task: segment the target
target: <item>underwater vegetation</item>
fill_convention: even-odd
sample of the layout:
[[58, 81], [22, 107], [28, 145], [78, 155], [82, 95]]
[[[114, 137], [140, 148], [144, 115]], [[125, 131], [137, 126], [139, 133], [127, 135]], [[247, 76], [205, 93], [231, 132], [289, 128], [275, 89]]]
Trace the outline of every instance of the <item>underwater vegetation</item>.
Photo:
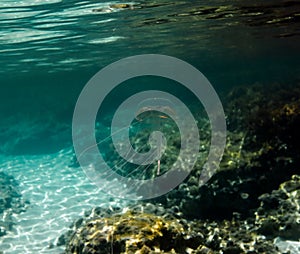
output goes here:
[[[300, 0], [245, 1], [157, 1], [141, 0], [137, 2], [38, 0], [14, 1], [5, 0], [0, 3], [0, 16], [2, 28], [0, 39], [1, 82], [0, 167], [0, 253], [16, 254], [23, 253], [137, 253], [177, 253], [181, 254], [202, 253], [277, 253], [300, 254], [300, 197], [299, 158], [300, 95], [299, 68]], [[116, 200], [91, 184], [80, 168], [71, 147], [71, 120], [76, 100], [83, 86], [95, 71], [121, 58], [145, 53], [155, 53], [173, 56], [183, 59], [205, 73], [220, 94], [230, 91], [222, 100], [226, 114], [227, 128], [227, 145], [218, 171], [208, 172], [210, 180], [203, 185], [199, 180], [206, 162], [211, 140], [211, 128], [209, 120], [198, 104], [190, 105], [200, 133], [199, 154], [188, 151], [197, 161], [193, 168], [182, 161], [177, 162], [182, 146], [182, 140], [178, 126], [167, 114], [149, 112], [143, 107], [129, 129], [130, 142], [137, 153], [156, 150], [154, 163], [146, 165], [134, 164], [118, 154], [111, 139], [111, 119], [102, 119], [100, 109], [95, 128], [95, 136], [99, 151], [113, 172], [127, 178], [140, 180], [168, 179], [167, 172], [175, 162], [179, 172], [191, 172], [185, 180], [166, 195], [145, 201]], [[165, 139], [151, 143], [151, 135], [156, 129], [165, 133]], [[122, 185], [112, 181], [111, 170], [100, 176], [107, 177], [109, 186], [117, 190]], [[108, 118], [112, 115], [114, 101], [108, 99]], [[130, 93], [124, 88], [124, 94], [116, 92], [118, 98]], [[94, 158], [88, 154], [88, 163], [94, 163]], [[137, 82], [138, 87], [146, 90], [147, 86]], [[172, 93], [182, 94], [172, 87]], [[265, 84], [248, 85], [257, 81]], [[189, 134], [188, 140], [197, 139]], [[158, 89], [164, 85], [156, 82]]]
[[255, 233], [253, 229], [249, 230], [249, 225], [247, 221], [239, 221], [235, 220], [227, 221], [186, 221], [179, 212], [172, 209], [165, 209], [160, 205], [154, 205], [150, 203], [145, 203], [140, 205], [135, 205], [122, 210], [117, 208], [108, 210], [99, 207], [93, 209], [85, 214], [85, 217], [75, 221], [68, 233], [60, 238], [62, 243], [67, 242], [66, 253], [80, 253], [84, 254], [95, 253], [101, 254], [108, 253], [127, 253], [131, 254], [156, 253], [220, 253], [221, 250], [225, 253], [279, 253], [271, 241]]
[[183, 225], [182, 225], [174, 219], [168, 219], [150, 213], [132, 210], [128, 210], [123, 213], [116, 213], [109, 216], [101, 217], [100, 209], [98, 209], [99, 214], [93, 218], [86, 220], [78, 228], [71, 237], [66, 250], [66, 253], [124, 253], [149, 253], [153, 248], [158, 253], [163, 252], [167, 252], [174, 249], [180, 252], [180, 250], [185, 248], [184, 243], [184, 234]]
[[[113, 249], [114, 253], [286, 253], [274, 244], [273, 240], [279, 238], [285, 240], [299, 241], [300, 237], [299, 223], [300, 205], [299, 156], [300, 152], [298, 127], [300, 122], [300, 83], [289, 86], [275, 85], [271, 87], [257, 84], [251, 86], [234, 88], [228, 95], [224, 104], [228, 123], [227, 144], [218, 172], [204, 185], [199, 187], [199, 179], [206, 153], [200, 154], [194, 169], [185, 181], [166, 195], [131, 206], [124, 210], [113, 209], [109, 214], [97, 207], [71, 226], [71, 231], [62, 238], [67, 247], [66, 253], [105, 253], [109, 253]], [[208, 147], [210, 138], [209, 124], [205, 118], [199, 120], [202, 152]], [[173, 149], [180, 144], [180, 136], [170, 135], [166, 152], [171, 159]], [[163, 173], [174, 160], [164, 158], [161, 164]], [[135, 141], [146, 144], [148, 133], [138, 135]], [[154, 167], [148, 173], [148, 177], [155, 177], [158, 169]], [[172, 133], [173, 128], [166, 127], [165, 131]], [[109, 158], [117, 158], [112, 152]], [[184, 163], [181, 169], [185, 170]]]
[[[253, 209], [257, 208], [260, 203], [258, 197], [277, 188], [284, 181], [289, 180], [292, 175], [299, 174], [299, 147], [298, 140], [299, 112], [298, 108], [300, 95], [298, 83], [290, 87], [275, 85], [274, 89], [260, 85], [237, 88], [230, 92], [225, 103], [228, 124], [227, 143], [223, 158], [221, 162], [219, 171], [202, 187], [198, 188], [198, 181], [203, 161], [199, 160], [188, 179], [176, 189], [156, 200], [168, 207], [178, 206], [188, 218], [207, 218], [218, 219], [231, 218], [238, 213], [242, 218], [253, 214]], [[207, 139], [202, 135], [203, 141]]]

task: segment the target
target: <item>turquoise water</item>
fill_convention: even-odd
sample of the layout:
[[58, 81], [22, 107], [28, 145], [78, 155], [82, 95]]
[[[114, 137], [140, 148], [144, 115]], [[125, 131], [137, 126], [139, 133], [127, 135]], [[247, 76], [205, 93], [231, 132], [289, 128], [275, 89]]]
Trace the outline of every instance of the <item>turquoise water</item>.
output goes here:
[[[219, 93], [234, 86], [252, 84], [256, 82], [268, 85], [275, 82], [291, 82], [299, 77], [299, 28], [297, 12], [298, 5], [289, 4], [285, 5], [280, 1], [273, 1], [264, 8], [256, 6], [256, 1], [198, 1], [192, 3], [188, 1], [132, 2], [132, 8], [110, 9], [109, 5], [116, 2], [102, 1], [36, 1], [32, 0], [20, 1], [4, 1], [0, 5], [1, 28], [0, 32], [1, 92], [1, 126], [18, 124], [43, 118], [42, 128], [55, 129], [56, 122], [70, 123], [75, 102], [82, 88], [95, 73], [106, 65], [122, 58], [139, 54], [164, 54], [180, 58], [195, 66], [207, 77]], [[53, 152], [57, 143], [53, 144], [49, 140], [49, 147]], [[274, 22], [280, 18], [291, 17], [280, 22]], [[26, 152], [26, 148], [20, 148], [21, 152]], [[49, 136], [46, 132], [41, 138]], [[32, 148], [33, 152], [38, 152]]]
[[[5, 239], [0, 250], [10, 253], [57, 253], [57, 250], [50, 250], [46, 248], [85, 208], [109, 201], [110, 196], [103, 196], [90, 184], [81, 171], [75, 173], [67, 167], [72, 162], [71, 149], [71, 120], [76, 101], [81, 91], [90, 78], [98, 71], [107, 65], [123, 58], [140, 54], [163, 54], [179, 58], [193, 65], [205, 75], [219, 94], [221, 101], [229, 90], [236, 86], [245, 86], [258, 83], [268, 86], [276, 83], [291, 84], [300, 79], [300, 13], [300, 5], [295, 1], [233, 1], [214, 0], [210, 1], [153, 1], [120, 2], [88, 0], [82, 1], [68, 0], [26, 0], [22, 1], [2, 0], [0, 4], [0, 102], [0, 138], [1, 170], [12, 175], [21, 182], [22, 194], [33, 203], [32, 209], [22, 215], [16, 215], [16, 220], [22, 222]], [[137, 82], [131, 86], [117, 92], [124, 96], [133, 92], [139, 86]], [[40, 225], [42, 220], [50, 221], [57, 217], [61, 219], [45, 228]], [[188, 98], [189, 94], [176, 88], [174, 92]], [[27, 222], [35, 218], [39, 214], [45, 214], [41, 221]], [[115, 3], [127, 3], [127, 8], [112, 7]], [[49, 230], [49, 238], [38, 237], [44, 230]], [[63, 202], [64, 198], [78, 195], [76, 200]], [[90, 196], [90, 200], [81, 206], [77, 204], [86, 200], [86, 196]], [[31, 192], [37, 188], [45, 195], [41, 195]], [[45, 204], [43, 211], [37, 212], [37, 207]], [[61, 171], [65, 179], [60, 183], [61, 175], [57, 173]], [[61, 205], [56, 208], [57, 199], [61, 201]], [[117, 101], [114, 96], [110, 102]], [[24, 232], [32, 232], [27, 236]]]

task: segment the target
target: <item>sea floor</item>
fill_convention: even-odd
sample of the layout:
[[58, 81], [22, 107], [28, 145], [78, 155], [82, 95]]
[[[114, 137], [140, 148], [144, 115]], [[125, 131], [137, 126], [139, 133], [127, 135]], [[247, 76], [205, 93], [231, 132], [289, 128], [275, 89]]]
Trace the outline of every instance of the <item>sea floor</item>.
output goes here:
[[24, 212], [20, 214], [13, 214], [13, 219], [15, 223], [12, 231], [0, 238], [0, 251], [6, 254], [35, 253], [53, 253], [57, 254], [63, 252], [64, 246], [60, 247], [55, 246], [59, 236], [67, 231], [71, 223], [93, 207], [99, 206], [107, 207], [116, 205], [120, 207], [125, 206], [127, 201], [120, 201], [113, 200], [106, 194], [102, 192], [94, 185], [90, 182], [84, 173], [80, 168], [73, 168], [69, 167], [73, 155], [71, 149], [52, 154], [35, 156], [18, 156], [0, 157], [0, 168], [6, 173], [13, 176], [19, 183], [19, 188], [24, 200], [28, 200], [30, 203]]

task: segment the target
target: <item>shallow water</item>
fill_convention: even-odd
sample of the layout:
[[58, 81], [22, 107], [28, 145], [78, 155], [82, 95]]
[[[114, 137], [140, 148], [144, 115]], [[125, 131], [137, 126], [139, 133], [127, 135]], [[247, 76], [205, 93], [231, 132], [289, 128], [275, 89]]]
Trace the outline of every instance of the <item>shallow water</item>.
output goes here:
[[220, 91], [236, 85], [251, 84], [257, 82], [265, 83], [276, 82], [289, 82], [299, 78], [299, 28], [298, 19], [299, 5], [290, 3], [285, 5], [280, 1], [273, 1], [264, 8], [255, 6], [261, 1], [200, 1], [194, 2], [184, 1], [152, 3], [148, 1], [132, 2], [132, 8], [110, 9], [109, 5], [115, 2], [103, 1], [40, 1], [28, 0], [20, 2], [8, 0], [0, 3], [1, 35], [0, 39], [1, 85], [1, 106], [2, 120], [9, 118], [17, 113], [22, 117], [47, 114], [47, 118], [53, 117], [62, 120], [69, 120], [76, 100], [83, 86], [99, 69], [121, 58], [138, 54], [164, 54], [180, 58], [192, 64], [205, 74], [216, 89]]
[[[0, 251], [4, 251], [4, 253], [58, 253], [63, 250], [63, 247], [55, 247], [59, 235], [67, 231], [73, 220], [83, 216], [84, 212], [91, 209], [91, 207], [101, 206], [105, 207], [114, 206], [125, 206], [126, 202], [117, 200], [111, 201], [97, 188], [87, 179], [83, 171], [70, 168], [69, 164], [72, 157], [72, 150], [62, 150], [61, 152], [49, 155], [35, 156], [27, 156], [5, 157], [0, 157], [0, 165], [3, 170], [13, 176], [19, 181], [21, 193], [24, 199], [30, 202], [25, 213], [17, 214], [13, 214], [13, 219], [16, 223], [12, 231], [1, 239]], [[52, 244], [53, 248], [49, 249]]]
[[[222, 99], [224, 94], [234, 86], [261, 83], [267, 86], [277, 83], [290, 84], [300, 79], [300, 64], [300, 4], [296, 1], [273, 1], [267, 4], [260, 1], [163, 1], [156, 2], [146, 1], [126, 2], [127, 8], [112, 8], [112, 4], [120, 2], [87, 0], [83, 1], [43, 0], [27, 0], [21, 1], [3, 0], [0, 4], [0, 86], [0, 115], [0, 136], [1, 170], [14, 176], [20, 183], [21, 193], [32, 203], [27, 212], [15, 216], [15, 220], [19, 222], [15, 227], [15, 231], [0, 239], [1, 243], [0, 250], [6, 253], [58, 253], [56, 249], [48, 249], [49, 242], [54, 241], [67, 226], [87, 208], [103, 203], [109, 205], [110, 197], [102, 193], [88, 181], [80, 169], [75, 170], [68, 167], [72, 159], [71, 151], [71, 121], [74, 107], [81, 90], [90, 78], [100, 69], [113, 62], [122, 58], [139, 54], [164, 54], [179, 58], [195, 66], [208, 78]], [[45, 231], [49, 232], [46, 238], [38, 235]], [[129, 92], [128, 87], [119, 93]], [[37, 214], [42, 215], [38, 221]]]

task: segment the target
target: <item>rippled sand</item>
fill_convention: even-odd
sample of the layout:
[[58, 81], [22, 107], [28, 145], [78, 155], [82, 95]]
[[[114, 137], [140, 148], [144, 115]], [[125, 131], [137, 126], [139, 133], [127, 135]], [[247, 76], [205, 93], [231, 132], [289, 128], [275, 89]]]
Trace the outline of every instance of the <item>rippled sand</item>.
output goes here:
[[63, 233], [67, 231], [69, 225], [77, 218], [83, 215], [84, 211], [96, 206], [102, 206], [106, 207], [117, 203], [118, 205], [125, 206], [125, 201], [120, 202], [118, 201], [111, 202], [109, 196], [101, 191], [88, 180], [83, 172], [80, 168], [70, 168], [69, 166], [72, 156], [71, 150], [64, 150], [56, 154], [38, 156], [0, 157], [0, 166], [3, 171], [15, 177], [20, 183], [19, 187], [24, 199], [31, 201], [25, 213], [14, 214], [14, 220], [16, 224], [11, 232], [0, 238], [0, 251], [11, 254], [29, 253], [61, 253], [64, 247], [55, 247], [49, 248], [50, 244], [56, 244], [57, 238]]

